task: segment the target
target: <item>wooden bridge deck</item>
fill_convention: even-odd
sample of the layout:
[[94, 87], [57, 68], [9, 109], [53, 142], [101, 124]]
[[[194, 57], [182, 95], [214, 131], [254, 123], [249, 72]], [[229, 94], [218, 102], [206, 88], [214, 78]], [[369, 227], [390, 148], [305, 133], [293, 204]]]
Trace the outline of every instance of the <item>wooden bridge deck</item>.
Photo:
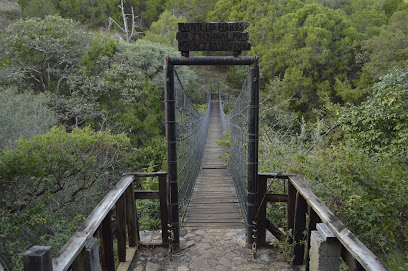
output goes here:
[[217, 141], [223, 139], [219, 106], [217, 101], [213, 101], [211, 107], [209, 128], [201, 167], [185, 219], [183, 223], [183, 227], [190, 228], [204, 228], [208, 229], [227, 228], [241, 228], [244, 226], [242, 217], [232, 178], [229, 171], [225, 165], [224, 160], [218, 157], [224, 153], [223, 147], [218, 146]]

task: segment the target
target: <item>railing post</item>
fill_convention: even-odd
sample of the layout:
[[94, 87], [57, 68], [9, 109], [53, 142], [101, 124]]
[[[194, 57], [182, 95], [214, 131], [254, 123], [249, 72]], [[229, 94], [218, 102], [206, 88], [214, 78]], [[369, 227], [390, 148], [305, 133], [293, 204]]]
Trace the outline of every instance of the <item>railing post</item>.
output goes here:
[[101, 254], [102, 262], [102, 270], [105, 271], [115, 271], [114, 257], [113, 242], [113, 237], [111, 221], [111, 212], [109, 212], [104, 219], [101, 224], [100, 229]]
[[259, 110], [259, 66], [258, 59], [255, 55], [254, 63], [250, 65], [249, 77], [250, 91], [251, 94], [249, 110], [248, 131], [248, 165], [247, 188], [248, 194], [247, 201], [247, 243], [251, 245], [253, 241], [252, 234], [253, 236], [254, 221], [258, 206], [257, 199], [257, 191], [258, 165], [258, 132]]
[[265, 176], [258, 176], [258, 203], [260, 204], [259, 209], [257, 216], [258, 217], [257, 228], [257, 241], [258, 245], [262, 246], [265, 245], [266, 241], [266, 208], [267, 200], [266, 202], [267, 184], [267, 177]]
[[119, 199], [116, 204], [116, 233], [117, 241], [118, 257], [120, 262], [125, 262], [126, 260], [126, 193], [124, 193]]
[[167, 193], [168, 189], [167, 188], [167, 180], [166, 175], [161, 175], [158, 177], [159, 185], [159, 190], [160, 210], [161, 221], [162, 237], [162, 242], [163, 244], [167, 244], [169, 243], [168, 236], [168, 229], [167, 225], [169, 222], [168, 212]]
[[289, 179], [288, 180], [288, 193], [287, 212], [287, 230], [292, 232], [293, 235], [294, 230], [295, 222], [294, 224], [295, 219], [296, 199], [296, 195], [297, 191]]
[[302, 265], [304, 262], [304, 254], [305, 246], [304, 242], [305, 238], [304, 233], [306, 229], [306, 217], [307, 205], [306, 200], [300, 195], [299, 191], [296, 195], [295, 221], [294, 234], [293, 233], [295, 243], [293, 265]]
[[24, 253], [23, 258], [24, 267], [24, 271], [53, 271], [51, 252], [51, 247], [47, 246], [34, 246]]
[[125, 193], [126, 201], [126, 218], [128, 229], [128, 233], [129, 247], [133, 247], [137, 246], [140, 239], [137, 218], [137, 214], [135, 198], [134, 193], [134, 187], [133, 183], [126, 189]]
[[171, 224], [174, 238], [173, 245], [176, 249], [179, 245], [179, 207], [178, 198], [177, 161], [176, 120], [175, 95], [174, 84], [174, 65], [169, 62], [169, 56], [165, 60], [165, 94], [166, 120], [165, 118], [166, 126], [167, 150], [167, 161], [168, 171], [169, 187]]
[[100, 264], [99, 249], [99, 245], [96, 238], [92, 238], [84, 248], [75, 260], [71, 266], [72, 270], [73, 271], [100, 271], [101, 269]]

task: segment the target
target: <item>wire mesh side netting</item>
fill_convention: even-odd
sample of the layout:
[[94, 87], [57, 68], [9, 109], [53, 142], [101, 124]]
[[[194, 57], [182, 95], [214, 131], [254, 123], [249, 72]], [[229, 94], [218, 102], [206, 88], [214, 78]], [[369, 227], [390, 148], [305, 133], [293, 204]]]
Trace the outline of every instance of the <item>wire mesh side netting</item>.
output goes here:
[[228, 115], [225, 114], [221, 98], [219, 95], [219, 102], [221, 115], [222, 129], [229, 134], [229, 166], [236, 190], [242, 212], [245, 218], [247, 217], [247, 192], [248, 165], [247, 161], [248, 149], [248, 126], [250, 102], [250, 94], [249, 75], [245, 80], [240, 94], [235, 105]]
[[182, 217], [184, 216], [184, 211], [187, 206], [194, 187], [195, 182], [197, 178], [203, 155], [205, 142], [208, 130], [210, 109], [211, 105], [211, 94], [209, 97], [208, 107], [205, 114], [201, 114], [197, 111], [192, 102], [188, 97], [176, 72], [175, 73], [175, 82], [174, 86], [176, 103], [175, 102], [176, 110], [177, 150], [177, 172], [179, 200], [179, 210]]

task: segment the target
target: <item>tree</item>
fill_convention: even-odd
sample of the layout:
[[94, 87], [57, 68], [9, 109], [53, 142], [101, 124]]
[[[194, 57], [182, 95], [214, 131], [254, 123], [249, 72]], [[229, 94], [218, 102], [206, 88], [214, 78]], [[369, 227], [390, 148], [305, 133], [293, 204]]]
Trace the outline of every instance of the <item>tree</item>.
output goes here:
[[366, 38], [370, 38], [376, 35], [380, 32], [381, 26], [387, 23], [387, 17], [384, 11], [380, 5], [376, 0], [350, 0], [349, 4], [346, 8], [347, 13], [353, 22], [354, 26], [359, 32], [365, 34]]
[[88, 128], [82, 129], [75, 129], [68, 134], [64, 128], [56, 127], [44, 135], [38, 135], [28, 140], [20, 140], [16, 142], [15, 148], [0, 150], [0, 253], [11, 270], [19, 270], [23, 251], [35, 244], [52, 245], [57, 252], [107, 191], [119, 180], [124, 157], [129, 147], [129, 141], [124, 134], [113, 135], [108, 131], [94, 131]]
[[[37, 91], [53, 91], [57, 93], [61, 93], [61, 85], [69, 76], [77, 66], [89, 43], [89, 34], [83, 30], [79, 24], [69, 19], [64, 19], [58, 16], [47, 16], [43, 19], [37, 18], [32, 18], [25, 20], [20, 20], [10, 25], [4, 32], [0, 41], [0, 46], [8, 56], [10, 58], [9, 65], [16, 68], [19, 73], [8, 73], [8, 79], [19, 85], [33, 89]], [[10, 67], [3, 67], [4, 70]]]
[[117, 23], [113, 18], [109, 17], [109, 22], [108, 29], [109, 31], [112, 25], [116, 25], [124, 34], [126, 39], [126, 42], [130, 42], [130, 41], [134, 34], [139, 32], [135, 32], [136, 22], [137, 24], [136, 19], [137, 17], [134, 12], [133, 6], [129, 7], [131, 8], [131, 13], [126, 13], [125, 10], [125, 0], [121, 0], [119, 7], [121, 10], [122, 19], [123, 23], [122, 26]]
[[176, 32], [178, 31], [178, 23], [186, 20], [182, 17], [176, 17], [171, 14], [170, 11], [166, 10], [160, 16], [158, 21], [152, 23], [149, 29], [145, 33], [144, 39], [155, 43], [159, 43], [170, 47], [177, 48]]
[[186, 21], [191, 22], [204, 22], [209, 12], [212, 11], [218, 1], [216, 0], [209, 0], [205, 1], [195, 0], [168, 0], [166, 4], [166, 9], [171, 12], [173, 16], [186, 18]]
[[263, 44], [259, 44], [256, 49], [260, 56], [260, 64], [263, 69], [263, 75], [268, 79], [277, 76], [285, 81], [284, 87], [281, 89], [283, 100], [292, 99], [292, 108], [297, 111], [310, 114], [312, 110], [320, 107], [325, 101], [342, 102], [341, 93], [334, 93], [334, 86], [337, 77], [340, 81], [352, 84], [358, 74], [358, 68], [355, 63], [354, 55], [358, 50], [360, 37], [342, 10], [333, 10], [318, 4], [311, 4], [278, 18], [272, 26], [272, 30]]
[[[368, 56], [368, 62], [363, 66], [364, 75], [372, 79], [367, 82], [371, 82], [376, 80], [381, 76], [386, 74], [393, 67], [408, 68], [408, 13], [405, 11], [397, 11], [390, 17], [388, 25], [384, 26], [379, 35], [374, 37], [367, 41], [365, 48], [365, 52]], [[361, 83], [367, 85], [363, 80]], [[361, 78], [365, 80], [365, 77]]]
[[116, 8], [119, 4], [120, 0], [100, 0], [96, 1], [90, 0], [60, 0], [57, 7], [60, 11], [61, 15], [65, 18], [70, 18], [85, 24], [95, 27], [106, 27], [108, 23], [109, 16], [116, 19], [120, 18], [119, 10]]
[[0, 134], [0, 149], [7, 147], [11, 147], [19, 137], [30, 138], [38, 134], [47, 132], [52, 126], [56, 124], [56, 115], [46, 106], [50, 98], [43, 94], [36, 95], [29, 92], [18, 94], [16, 90], [11, 88], [0, 89], [0, 121], [2, 124], [2, 128]]
[[22, 17], [25, 18], [38, 17], [43, 18], [48, 15], [57, 15], [59, 12], [57, 8], [54, 0], [18, 0], [18, 2], [22, 9]]
[[372, 90], [372, 94], [368, 97], [367, 101], [358, 106], [353, 107], [345, 111], [341, 116], [342, 126], [346, 136], [354, 144], [367, 151], [382, 152], [389, 152], [407, 158], [408, 156], [408, 92], [408, 72], [401, 69], [394, 69], [388, 74], [380, 78], [380, 81], [373, 86]]

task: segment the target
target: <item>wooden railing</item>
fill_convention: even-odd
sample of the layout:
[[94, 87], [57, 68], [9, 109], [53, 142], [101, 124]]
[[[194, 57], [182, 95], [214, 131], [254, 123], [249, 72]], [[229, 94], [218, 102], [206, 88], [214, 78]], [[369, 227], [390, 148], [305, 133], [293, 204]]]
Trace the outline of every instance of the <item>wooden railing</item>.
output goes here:
[[[99, 270], [100, 265], [104, 271], [111, 271], [115, 270], [114, 248], [114, 237], [116, 237], [118, 259], [120, 263], [119, 270], [127, 270], [137, 250], [137, 247], [140, 241], [139, 230], [137, 218], [136, 203], [136, 199], [160, 199], [160, 204], [162, 235], [162, 245], [168, 245], [168, 233], [167, 229], [168, 219], [168, 210], [166, 198], [167, 193], [166, 172], [159, 172], [157, 173], [127, 173], [93, 210], [74, 234], [55, 256], [51, 258], [51, 247], [35, 246], [25, 253], [23, 257], [25, 271], [50, 271], [81, 270]], [[158, 177], [159, 185], [159, 191], [134, 191], [134, 180], [140, 177]], [[116, 211], [116, 229], [112, 230], [112, 215]], [[94, 235], [99, 232], [100, 246], [96, 244]], [[99, 246], [100, 248], [101, 261], [99, 263]]]
[[[287, 230], [292, 232], [292, 241], [294, 242], [293, 261], [293, 265], [301, 265], [305, 264], [305, 270], [309, 270], [309, 253], [311, 232], [315, 230], [318, 223], [324, 223], [334, 235], [341, 244], [341, 257], [352, 270], [364, 270], [377, 271], [388, 270], [382, 262], [352, 233], [345, 226], [333, 213], [328, 207], [321, 202], [318, 198], [306, 185], [302, 183], [299, 177], [294, 174], [284, 174], [262, 173], [258, 175], [258, 201], [261, 205], [258, 213], [257, 232], [257, 242], [260, 244], [265, 244], [265, 234], [267, 229], [278, 238], [282, 237], [283, 233], [266, 218], [266, 202], [287, 202]], [[287, 179], [287, 194], [269, 194], [267, 190], [267, 183], [268, 179]]]

